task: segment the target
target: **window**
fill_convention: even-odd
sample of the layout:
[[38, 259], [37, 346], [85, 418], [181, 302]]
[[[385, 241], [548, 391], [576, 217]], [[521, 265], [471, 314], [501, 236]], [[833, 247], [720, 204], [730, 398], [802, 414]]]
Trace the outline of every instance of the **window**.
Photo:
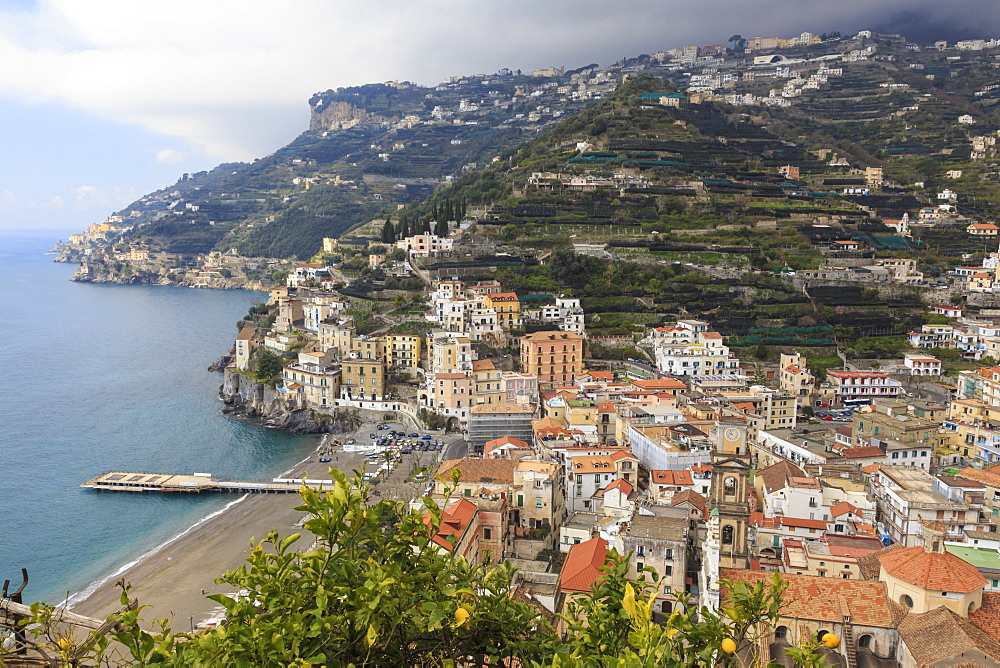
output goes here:
[[522, 494], [517, 495], [517, 505], [519, 506], [523, 506], [524, 504], [524, 498]]
[[483, 536], [484, 540], [491, 540], [492, 536], [492, 529], [490, 528], [484, 528], [483, 531]]
[[536, 507], [543, 507], [543, 499], [541, 498], [536, 498]]
[[464, 491], [464, 496], [469, 497], [471, 497], [471, 488], [466, 488]]
[[644, 562], [637, 562], [637, 571], [642, 571], [644, 567]]
[[671, 548], [666, 548], [665, 553], [665, 559], [668, 560], [672, 560], [673, 558], [673, 549]]
[[667, 565], [666, 567], [665, 565], [665, 570], [664, 575], [667, 576], [672, 576], [672, 567], [671, 565]]

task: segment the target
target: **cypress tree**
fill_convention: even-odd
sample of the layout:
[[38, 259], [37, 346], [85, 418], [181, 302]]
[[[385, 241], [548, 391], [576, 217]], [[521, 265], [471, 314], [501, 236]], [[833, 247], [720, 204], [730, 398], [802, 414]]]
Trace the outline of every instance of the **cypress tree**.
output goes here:
[[435, 234], [440, 237], [445, 237], [448, 233], [448, 223], [443, 219], [441, 219], [436, 222], [434, 233]]

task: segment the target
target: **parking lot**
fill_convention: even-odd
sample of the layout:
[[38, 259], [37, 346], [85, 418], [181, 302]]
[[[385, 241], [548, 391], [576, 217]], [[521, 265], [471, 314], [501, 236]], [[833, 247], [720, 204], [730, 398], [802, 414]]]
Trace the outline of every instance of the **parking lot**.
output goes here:
[[372, 486], [372, 502], [386, 498], [403, 502], [424, 494], [445, 452], [450, 457], [460, 457], [465, 455], [465, 444], [460, 435], [453, 434], [445, 435], [407, 430], [401, 423], [365, 423], [353, 433], [338, 437], [346, 450], [339, 448], [328, 452], [325, 458], [349, 461], [364, 472], [365, 478]]

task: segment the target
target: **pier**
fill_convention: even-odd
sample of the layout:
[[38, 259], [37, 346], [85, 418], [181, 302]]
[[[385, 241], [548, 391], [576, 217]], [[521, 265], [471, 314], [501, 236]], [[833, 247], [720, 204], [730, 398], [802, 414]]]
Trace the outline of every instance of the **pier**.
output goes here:
[[196, 473], [189, 475], [143, 473], [113, 471], [105, 473], [83, 483], [80, 487], [97, 490], [138, 492], [196, 493], [211, 492], [248, 493], [297, 493], [304, 482], [312, 486], [325, 484], [332, 487], [333, 480], [306, 480], [291, 478], [277, 478], [270, 481], [241, 481], [216, 478], [207, 473]]

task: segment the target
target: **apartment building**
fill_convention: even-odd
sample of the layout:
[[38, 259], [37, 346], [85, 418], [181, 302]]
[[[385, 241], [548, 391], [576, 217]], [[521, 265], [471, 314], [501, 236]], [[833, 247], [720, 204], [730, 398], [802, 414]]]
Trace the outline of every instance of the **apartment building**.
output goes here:
[[543, 331], [521, 337], [520, 355], [523, 372], [538, 377], [539, 386], [573, 383], [575, 377], [582, 374], [585, 339], [577, 333], [558, 331]]

